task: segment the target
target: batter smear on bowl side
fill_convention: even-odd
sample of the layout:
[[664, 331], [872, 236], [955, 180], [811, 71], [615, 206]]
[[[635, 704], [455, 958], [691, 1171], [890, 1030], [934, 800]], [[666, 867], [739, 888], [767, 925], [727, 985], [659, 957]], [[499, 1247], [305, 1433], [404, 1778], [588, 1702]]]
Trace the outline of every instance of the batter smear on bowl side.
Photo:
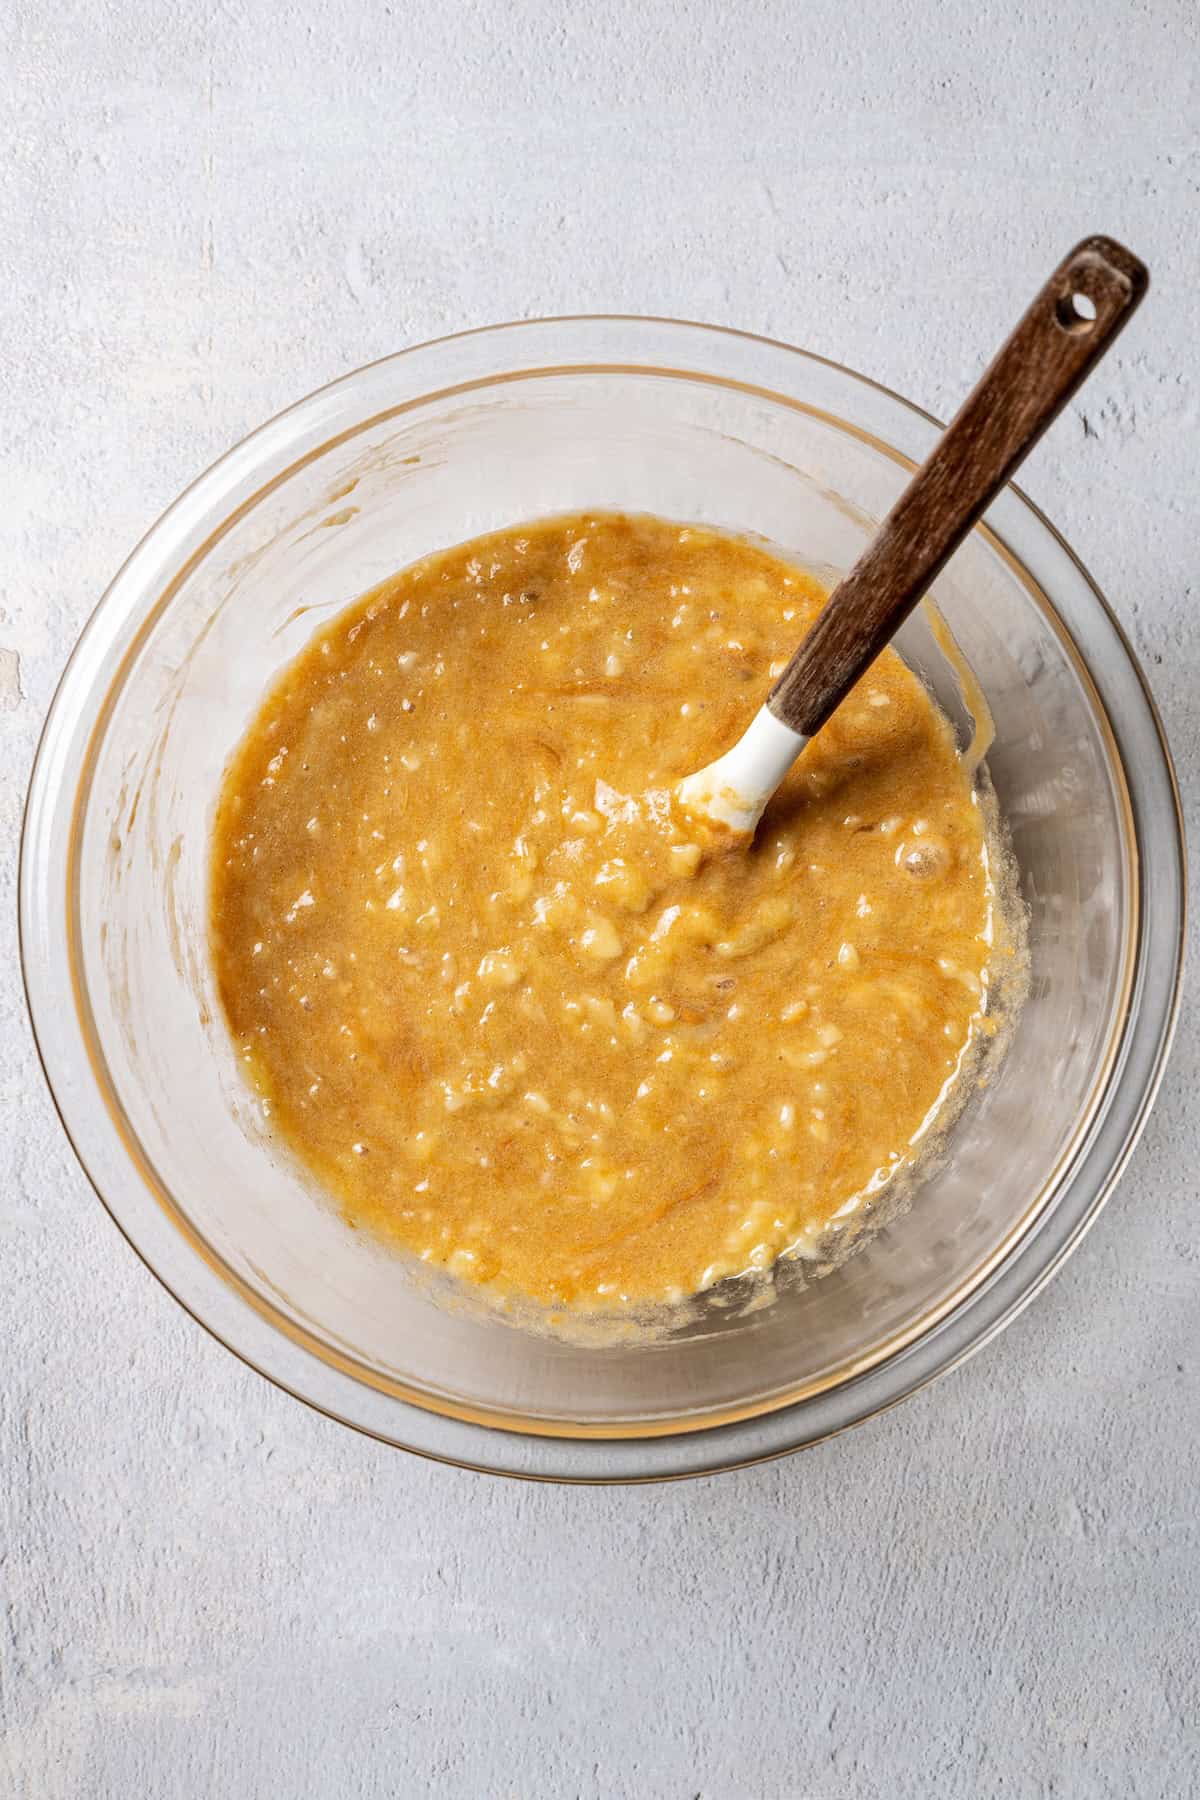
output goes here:
[[334, 1196], [349, 1221], [496, 1293], [558, 1307], [607, 1308], [667, 1303], [821, 1241], [904, 1173], [960, 1099], [979, 1044], [994, 1030], [988, 1000], [997, 957], [1009, 954], [981, 806], [947, 723], [901, 658], [887, 650], [793, 767], [747, 850], [708, 839], [670, 796], [673, 784], [734, 739], [825, 599], [819, 582], [776, 555], [736, 537], [648, 517], [588, 514], [541, 521], [464, 544], [403, 571], [350, 607], [312, 641], [272, 690], [227, 771], [215, 825], [211, 926], [218, 987], [232, 1033], [277, 1134]]

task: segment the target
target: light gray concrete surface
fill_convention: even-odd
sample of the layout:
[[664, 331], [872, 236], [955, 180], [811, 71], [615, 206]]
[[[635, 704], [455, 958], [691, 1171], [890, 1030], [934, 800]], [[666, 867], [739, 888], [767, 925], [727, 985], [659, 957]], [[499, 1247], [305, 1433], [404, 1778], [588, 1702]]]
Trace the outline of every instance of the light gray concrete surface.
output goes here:
[[1196, 1025], [1188, 1008], [1154, 1119], [1126, 1179], [1078, 1256], [1004, 1339], [916, 1400], [839, 1441], [784, 1464], [667, 1490], [557, 1491], [489, 1481], [409, 1459], [326, 1423], [249, 1373], [184, 1317], [121, 1242], [71, 1159], [41, 1084], [19, 996], [13, 902], [19, 806], [40, 719], [75, 634], [125, 552], [184, 484], [250, 426], [341, 370], [436, 333], [516, 315], [607, 309], [678, 313], [774, 334], [848, 361], [945, 415], [1053, 258], [1088, 229], [1111, 230], [1147, 257], [1156, 287], [1114, 359], [1029, 464], [1026, 483], [1114, 597], [1154, 679], [1190, 805], [1199, 781], [1197, 488], [1200, 391], [1200, 18], [1191, 0], [905, 0], [849, 7], [844, 0], [634, 0], [295, 4], [11, 0], [3, 15], [0, 183], [0, 1213], [4, 1367], [0, 1391], [0, 1792], [25, 1798], [406, 1795], [785, 1800], [950, 1795], [1180, 1796], [1196, 1792], [1198, 1526]]

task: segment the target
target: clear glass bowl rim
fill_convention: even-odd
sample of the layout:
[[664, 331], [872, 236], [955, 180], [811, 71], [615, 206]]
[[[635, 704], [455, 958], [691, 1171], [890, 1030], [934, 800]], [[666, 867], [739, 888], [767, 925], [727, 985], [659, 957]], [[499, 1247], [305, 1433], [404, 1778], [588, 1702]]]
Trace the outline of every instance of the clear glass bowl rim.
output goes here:
[[[1095, 624], [1108, 639], [1123, 709], [1151, 741], [1146, 780], [1157, 784], [1172, 829], [1159, 854], [1173, 863], [1169, 895], [1149, 899], [1144, 854], [1139, 854], [1136, 966], [1100, 1122], [1044, 1218], [947, 1317], [873, 1368], [809, 1399], [723, 1425], [660, 1437], [584, 1438], [533, 1434], [416, 1405], [375, 1391], [365, 1408], [363, 1383], [292, 1341], [228, 1287], [218, 1295], [212, 1270], [173, 1221], [174, 1249], [162, 1245], [162, 1212], [95, 1084], [79, 1083], [61, 1032], [64, 974], [45, 953], [45, 920], [67, 935], [68, 882], [54, 879], [53, 856], [39, 855], [68, 794], [73, 838], [91, 752], [125, 661], [120, 627], [143, 629], [185, 563], [172, 549], [204, 520], [201, 554], [234, 516], [339, 436], [352, 436], [379, 418], [457, 391], [560, 369], [647, 372], [748, 387], [746, 362], [771, 368], [763, 396], [822, 416], [909, 467], [926, 453], [939, 421], [886, 387], [828, 358], [768, 338], [689, 321], [615, 314], [513, 321], [431, 340], [363, 366], [315, 391], [244, 438], [190, 485], [152, 527], [108, 586], [79, 637], [53, 697], [35, 757], [22, 828], [19, 883], [21, 964], [35, 1042], [65, 1132], [99, 1198], [131, 1246], [177, 1301], [241, 1360], [315, 1409], [381, 1440], [457, 1465], [537, 1479], [624, 1482], [679, 1478], [764, 1460], [815, 1443], [894, 1404], [974, 1352], [1023, 1308], [1080, 1241], [1118, 1179], [1140, 1135], [1160, 1082], [1178, 1013], [1186, 922], [1186, 864], [1181, 803], [1165, 734], [1144, 673], [1113, 611], [1075, 553], [1021, 490], [1006, 488], [979, 527], [1003, 553], [1087, 673], [1128, 783], [1131, 771], [1120, 723], [1087, 658], [1036, 574], [1037, 550], [1055, 555], [1096, 606]], [[443, 378], [330, 434], [320, 422], [389, 373], [459, 363], [462, 383]], [[887, 435], [794, 397], [786, 375], [805, 370], [834, 381], [888, 429]], [[126, 1166], [119, 1194], [95, 1168], [96, 1133], [108, 1133]], [[88, 732], [64, 746], [79, 689], [87, 697]], [[545, 346], [535, 360], [489, 362], [492, 346], [516, 348]], [[89, 1055], [77, 994], [69, 1010], [83, 1060]], [[171, 580], [146, 583], [141, 569], [160, 561], [175, 569]], [[231, 508], [230, 496], [252, 474], [256, 492]], [[629, 356], [614, 361], [607, 339], [627, 336]], [[1139, 818], [1134, 781], [1133, 817], [1139, 850], [1146, 818]], [[659, 360], [668, 342], [683, 360]]]

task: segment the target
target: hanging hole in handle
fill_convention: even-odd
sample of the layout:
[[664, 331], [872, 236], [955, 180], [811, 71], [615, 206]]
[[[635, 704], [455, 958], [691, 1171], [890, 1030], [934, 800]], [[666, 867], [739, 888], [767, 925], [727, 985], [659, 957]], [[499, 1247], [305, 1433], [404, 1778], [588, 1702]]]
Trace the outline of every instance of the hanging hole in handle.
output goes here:
[[1057, 322], [1065, 330], [1074, 334], [1082, 334], [1091, 330], [1096, 322], [1097, 310], [1094, 302], [1088, 295], [1077, 289], [1060, 297], [1056, 309]]

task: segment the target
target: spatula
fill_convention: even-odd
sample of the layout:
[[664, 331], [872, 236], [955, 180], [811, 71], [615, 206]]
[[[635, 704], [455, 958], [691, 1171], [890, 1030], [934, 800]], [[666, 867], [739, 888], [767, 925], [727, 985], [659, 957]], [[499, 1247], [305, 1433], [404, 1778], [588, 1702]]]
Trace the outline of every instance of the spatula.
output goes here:
[[1148, 272], [1139, 259], [1109, 237], [1095, 236], [1080, 242], [1055, 270], [850, 572], [841, 581], [741, 738], [721, 758], [678, 783], [677, 797], [689, 811], [736, 833], [752, 834], [769, 799], [793, 763], [900, 627], [973, 526], [1117, 336], [1148, 290]]

